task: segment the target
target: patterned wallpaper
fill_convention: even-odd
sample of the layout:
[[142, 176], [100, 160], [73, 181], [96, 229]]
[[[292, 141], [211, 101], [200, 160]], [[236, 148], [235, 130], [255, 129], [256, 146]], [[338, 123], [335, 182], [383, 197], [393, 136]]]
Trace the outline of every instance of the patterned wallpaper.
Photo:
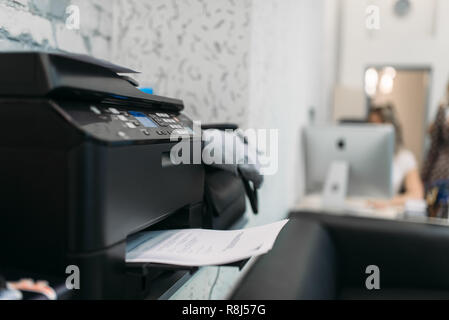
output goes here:
[[[250, 39], [251, 0], [47, 0], [0, 0], [0, 50], [15, 50], [30, 49], [59, 50], [89, 54], [101, 58], [107, 59], [142, 72], [137, 78], [143, 86], [154, 88], [156, 94], [184, 99], [188, 115], [206, 122], [235, 122], [244, 126], [247, 118], [249, 70], [248, 66]], [[79, 5], [81, 16], [81, 30], [69, 30], [65, 27], [66, 9], [71, 4]]]
[[153, 0], [149, 1], [135, 0], [117, 0], [114, 10], [113, 61], [143, 72], [136, 76], [142, 86], [153, 87], [156, 94], [184, 99], [187, 113], [194, 118], [207, 122], [234, 122], [245, 125], [248, 97], [248, 54], [250, 42], [250, 32], [251, 0]]

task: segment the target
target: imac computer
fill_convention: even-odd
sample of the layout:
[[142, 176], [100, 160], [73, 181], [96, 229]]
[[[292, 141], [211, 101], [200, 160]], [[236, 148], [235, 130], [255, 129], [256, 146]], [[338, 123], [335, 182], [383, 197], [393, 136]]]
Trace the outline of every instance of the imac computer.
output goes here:
[[308, 194], [323, 192], [323, 201], [331, 205], [341, 203], [346, 197], [375, 198], [389, 198], [393, 197], [392, 172], [395, 143], [395, 137], [394, 128], [389, 125], [363, 124], [355, 124], [351, 125], [325, 126], [308, 127], [304, 131], [306, 190]]

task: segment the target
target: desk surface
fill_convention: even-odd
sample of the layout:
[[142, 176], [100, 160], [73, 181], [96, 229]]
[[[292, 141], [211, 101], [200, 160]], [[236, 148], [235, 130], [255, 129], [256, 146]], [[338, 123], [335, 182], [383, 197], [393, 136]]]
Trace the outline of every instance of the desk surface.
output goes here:
[[449, 227], [449, 220], [445, 219], [431, 218], [427, 217], [425, 213], [404, 212], [404, 207], [400, 206], [396, 206], [380, 209], [376, 209], [369, 206], [368, 201], [374, 199], [350, 198], [347, 199], [344, 208], [327, 208], [323, 206], [321, 199], [321, 195], [317, 194], [304, 196], [292, 209], [292, 211], [304, 211], [322, 213], [327, 214], [353, 216], [378, 219], [397, 220], [402, 220], [415, 223], [441, 225]]
[[369, 206], [368, 201], [373, 199], [361, 198], [349, 198], [346, 200], [343, 208], [328, 208], [323, 205], [321, 195], [317, 194], [311, 194], [302, 198], [300, 202], [295, 205], [294, 210], [304, 210], [330, 213], [338, 215], [350, 215], [371, 217], [389, 219], [398, 219], [403, 217], [404, 207], [400, 206], [394, 206], [378, 209]]

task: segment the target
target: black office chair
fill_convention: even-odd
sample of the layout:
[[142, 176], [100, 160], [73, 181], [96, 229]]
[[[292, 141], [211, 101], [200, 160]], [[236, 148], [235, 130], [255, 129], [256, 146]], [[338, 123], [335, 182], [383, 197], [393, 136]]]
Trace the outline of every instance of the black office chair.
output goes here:
[[[449, 299], [449, 228], [445, 226], [347, 216], [340, 216], [301, 212], [291, 213], [291, 219], [281, 232], [272, 251], [258, 259], [243, 279], [232, 296], [233, 299], [396, 299]], [[372, 264], [380, 268], [380, 289], [368, 290], [365, 283], [370, 274], [366, 274], [366, 268]]]

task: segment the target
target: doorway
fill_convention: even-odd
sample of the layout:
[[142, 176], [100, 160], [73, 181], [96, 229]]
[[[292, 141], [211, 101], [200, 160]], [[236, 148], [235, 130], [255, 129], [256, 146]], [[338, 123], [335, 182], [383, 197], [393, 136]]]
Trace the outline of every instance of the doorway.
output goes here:
[[414, 154], [421, 168], [424, 158], [424, 152], [425, 138], [427, 130], [426, 123], [428, 111], [428, 102], [430, 83], [431, 69], [427, 67], [417, 68], [411, 67], [389, 66], [374, 66], [367, 68], [365, 75], [365, 92], [367, 96], [368, 106], [373, 105], [378, 105], [389, 104], [394, 107], [403, 131], [404, 146]]

